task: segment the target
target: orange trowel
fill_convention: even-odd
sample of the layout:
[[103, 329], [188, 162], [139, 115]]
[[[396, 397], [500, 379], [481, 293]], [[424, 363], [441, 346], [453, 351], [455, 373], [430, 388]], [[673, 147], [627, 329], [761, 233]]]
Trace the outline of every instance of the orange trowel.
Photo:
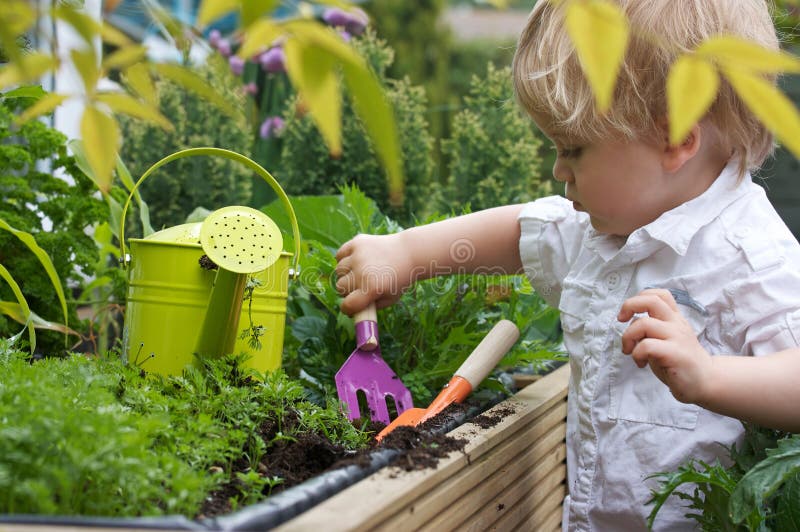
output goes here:
[[377, 435], [376, 440], [380, 441], [388, 434], [399, 426], [416, 426], [433, 417], [453, 403], [461, 403], [483, 380], [517, 341], [520, 333], [515, 324], [507, 320], [501, 320], [488, 333], [459, 368], [449, 382], [427, 408], [410, 408], [401, 414]]

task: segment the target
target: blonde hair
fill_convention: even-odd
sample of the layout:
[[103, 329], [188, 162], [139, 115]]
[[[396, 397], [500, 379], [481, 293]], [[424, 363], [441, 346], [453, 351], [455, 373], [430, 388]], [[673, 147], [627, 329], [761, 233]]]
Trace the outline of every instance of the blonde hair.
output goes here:
[[[778, 49], [779, 43], [765, 0], [615, 0], [630, 21], [631, 34], [624, 62], [619, 74], [610, 111], [604, 114], [597, 113], [592, 91], [585, 79], [572, 43], [566, 32], [563, 16], [565, 2], [538, 0], [520, 37], [513, 63], [514, 86], [518, 101], [530, 115], [547, 118], [550, 125], [557, 133], [575, 141], [590, 142], [610, 137], [660, 141], [665, 136], [664, 121], [667, 115], [665, 89], [668, 70], [678, 55], [692, 50], [709, 37], [726, 34], [744, 38], [771, 49]], [[759, 167], [773, 150], [773, 136], [744, 105], [727, 82], [723, 80], [717, 97], [703, 122], [714, 127], [721, 149], [740, 160], [740, 173]]]

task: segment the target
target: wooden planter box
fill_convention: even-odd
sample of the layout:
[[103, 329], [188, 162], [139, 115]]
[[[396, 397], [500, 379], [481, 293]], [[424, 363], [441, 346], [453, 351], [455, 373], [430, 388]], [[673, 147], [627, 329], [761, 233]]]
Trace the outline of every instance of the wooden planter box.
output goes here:
[[486, 413], [514, 411], [498, 424], [486, 430], [468, 422], [448, 434], [470, 440], [463, 452], [456, 452], [440, 462], [436, 469], [406, 472], [391, 467], [385, 468], [346, 489], [275, 529], [279, 531], [338, 530], [409, 530], [423, 528], [429, 530], [560, 530], [563, 500], [566, 494], [566, 403], [569, 369], [564, 365], [493, 408]]

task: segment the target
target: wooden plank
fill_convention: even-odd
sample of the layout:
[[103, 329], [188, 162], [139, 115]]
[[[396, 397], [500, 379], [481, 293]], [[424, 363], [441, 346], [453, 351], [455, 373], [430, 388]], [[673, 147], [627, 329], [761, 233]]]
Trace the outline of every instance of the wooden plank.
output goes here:
[[[482, 496], [500, 491], [507, 484], [526, 471], [517, 461], [524, 460], [527, 466], [531, 466], [564, 440], [566, 427], [564, 421], [567, 405], [563, 402], [555, 406], [544, 416], [526, 430], [485, 454], [462, 470], [442, 482], [423, 497], [397, 508], [397, 512], [383, 521], [382, 525], [403, 524], [404, 528], [421, 525], [445, 511], [449, 512], [456, 511], [456, 515], [465, 516], [472, 513], [486, 501], [481, 501]], [[499, 472], [503, 473], [500, 481], [491, 478]]]
[[322, 529], [329, 530], [365, 530], [377, 526], [411, 501], [422, 499], [426, 493], [477, 460], [487, 452], [529, 425], [538, 417], [566, 397], [569, 374], [566, 364], [492, 409], [488, 413], [508, 407], [514, 408], [514, 413], [506, 416], [498, 425], [485, 430], [471, 424], [464, 424], [450, 433], [453, 437], [463, 437], [470, 440], [463, 452], [457, 452], [442, 460], [436, 468], [421, 471], [399, 472], [397, 468], [385, 468], [337, 494], [306, 512], [277, 528], [281, 531]]
[[[526, 523], [513, 529], [516, 532], [533, 532], [531, 530], [547, 532], [562, 532], [562, 520], [563, 506], [559, 506], [554, 509], [548, 517], [545, 517], [541, 524], [535, 529], [531, 529], [529, 524]], [[495, 530], [501, 530], [498, 528], [492, 528]]]
[[485, 526], [477, 530], [485, 530], [491, 528], [496, 528], [504, 530], [510, 530], [515, 528], [525, 521], [529, 516], [533, 512], [551, 496], [553, 492], [562, 492], [566, 481], [566, 465], [561, 461], [557, 466], [542, 476], [536, 471], [524, 484], [509, 486], [508, 492], [498, 496], [498, 500], [506, 500], [506, 497], [514, 496], [516, 500], [512, 503], [505, 505], [502, 513], [497, 511], [494, 516], [487, 513], [488, 506], [481, 511]]
[[518, 478], [524, 477], [543, 460], [545, 469], [536, 472], [540, 478], [563, 461], [565, 455], [558, 450], [563, 444], [566, 428], [562, 423], [518, 454], [501, 450], [491, 453], [442, 484], [423, 498], [403, 508], [400, 512], [383, 522], [387, 525], [407, 523], [411, 528], [425, 523], [429, 527], [442, 530], [438, 525], [446, 523], [459, 523], [485, 506], [496, 520], [494, 509], [502, 504], [510, 508], [517, 499], [502, 500], [497, 497], [508, 485], [515, 485]]
[[560, 489], [554, 490], [551, 493], [530, 515], [530, 516], [520, 524], [522, 530], [545, 530], [550, 529], [550, 524], [553, 514], [558, 515], [560, 520], [563, 501], [567, 493], [566, 485], [562, 485]]

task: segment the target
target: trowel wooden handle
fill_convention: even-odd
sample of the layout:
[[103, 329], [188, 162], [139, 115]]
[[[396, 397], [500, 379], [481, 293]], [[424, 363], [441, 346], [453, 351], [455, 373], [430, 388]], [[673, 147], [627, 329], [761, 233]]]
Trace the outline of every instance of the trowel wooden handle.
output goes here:
[[[354, 314], [353, 318], [356, 327], [358, 348], [370, 351], [378, 347], [377, 328], [377, 310], [373, 301], [364, 309]], [[365, 334], [365, 338], [358, 338], [361, 334]], [[369, 322], [361, 325], [362, 322]], [[363, 333], [358, 332], [363, 330]]]
[[520, 333], [515, 324], [507, 320], [501, 320], [488, 333], [454, 374], [465, 379], [471, 384], [473, 389], [479, 385], [518, 340]]

